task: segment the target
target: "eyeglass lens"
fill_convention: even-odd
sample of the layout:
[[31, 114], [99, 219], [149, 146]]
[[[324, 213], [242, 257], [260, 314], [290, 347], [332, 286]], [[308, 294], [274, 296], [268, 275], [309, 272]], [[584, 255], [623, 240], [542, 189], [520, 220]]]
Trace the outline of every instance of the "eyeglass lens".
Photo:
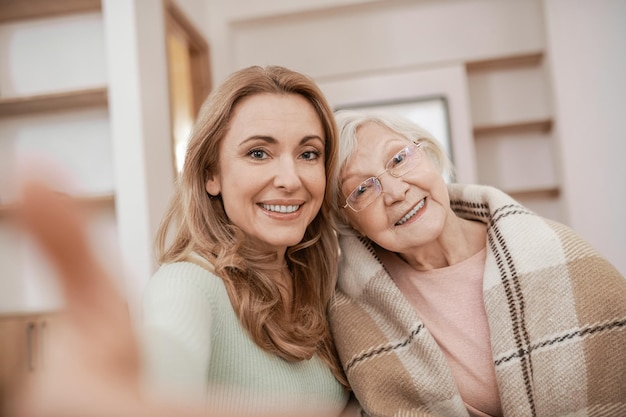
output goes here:
[[405, 174], [414, 167], [417, 160], [415, 156], [418, 151], [419, 144], [411, 144], [397, 153], [387, 162], [385, 171], [376, 177], [370, 177], [358, 185], [351, 193], [347, 199], [347, 205], [351, 207], [354, 211], [358, 211], [362, 210], [374, 201], [382, 192], [382, 186], [378, 178], [386, 172], [390, 173], [393, 177], [399, 177]]

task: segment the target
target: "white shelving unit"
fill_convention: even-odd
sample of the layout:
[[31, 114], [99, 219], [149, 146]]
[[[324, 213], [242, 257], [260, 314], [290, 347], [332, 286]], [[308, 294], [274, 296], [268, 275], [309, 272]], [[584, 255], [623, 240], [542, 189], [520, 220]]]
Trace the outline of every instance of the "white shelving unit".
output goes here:
[[470, 108], [472, 115], [478, 182], [498, 187], [541, 215], [557, 220], [564, 221], [560, 198], [560, 183], [557, 173], [558, 154], [552, 134], [553, 129], [551, 88], [544, 64], [543, 52], [539, 52], [466, 63]]
[[100, 0], [7, 0], [0, 3], [0, 385], [8, 386], [20, 375], [36, 372], [44, 366], [48, 339], [54, 335], [58, 311], [64, 302], [54, 279], [54, 272], [32, 240], [15, 230], [11, 218], [15, 209], [16, 192], [13, 177], [21, 164], [28, 163], [30, 172], [45, 164], [55, 167], [54, 178], [45, 178], [60, 191], [68, 193], [87, 209], [91, 215], [89, 224], [95, 250], [104, 257], [115, 258], [111, 243], [117, 240], [114, 169], [109, 115], [103, 19]]
[[116, 239], [115, 191], [114, 168], [109, 121], [104, 28], [100, 0], [63, 0], [59, 1], [21, 0], [0, 2], [0, 120], [0, 277], [0, 312], [7, 314], [30, 314], [56, 310], [62, 301], [53, 280], [53, 273], [32, 242], [15, 231], [9, 219], [16, 199], [13, 176], [20, 165], [26, 163], [35, 168], [41, 164], [56, 167], [58, 178], [51, 179], [51, 184], [93, 210], [93, 233], [103, 240]]
[[52, 181], [59, 189], [92, 209], [92, 243], [103, 264], [120, 280], [120, 288], [128, 298], [131, 310], [136, 311], [143, 288], [157, 266], [153, 248], [156, 231], [173, 191], [174, 174], [166, 41], [166, 23], [170, 17], [181, 22], [190, 9], [179, 10], [170, 0], [8, 0], [0, 2], [0, 311], [9, 314], [32, 314], [53, 310], [59, 305], [50, 271], [32, 243], [18, 234], [8, 219], [17, 196], [10, 176], [26, 155], [40, 164], [56, 166], [65, 181]]

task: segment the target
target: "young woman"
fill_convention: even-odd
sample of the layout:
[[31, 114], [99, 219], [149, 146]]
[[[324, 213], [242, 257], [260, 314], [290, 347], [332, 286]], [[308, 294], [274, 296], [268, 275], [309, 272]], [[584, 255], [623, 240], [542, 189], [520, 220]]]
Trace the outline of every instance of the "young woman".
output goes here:
[[329, 331], [326, 312], [335, 285], [337, 250], [336, 239], [329, 220], [330, 198], [326, 190], [326, 182], [335, 165], [337, 140], [332, 110], [311, 78], [281, 67], [250, 67], [234, 73], [205, 102], [192, 135], [175, 195], [158, 235], [158, 256], [162, 265], [145, 289], [143, 326], [150, 378], [169, 391], [202, 399], [211, 406], [243, 415], [262, 410], [302, 409], [310, 406], [327, 408], [337, 416], [346, 405], [347, 395]]
[[451, 164], [431, 134], [407, 120], [344, 111], [336, 114], [340, 137], [339, 161], [331, 188], [335, 199], [334, 212], [340, 234], [341, 254], [337, 301], [330, 311], [333, 332], [346, 375], [360, 403], [370, 415], [382, 416], [435, 414], [448, 417], [499, 416], [626, 415], [626, 282], [616, 269], [567, 227], [540, 217], [495, 188], [476, 185], [445, 184], [444, 176]]

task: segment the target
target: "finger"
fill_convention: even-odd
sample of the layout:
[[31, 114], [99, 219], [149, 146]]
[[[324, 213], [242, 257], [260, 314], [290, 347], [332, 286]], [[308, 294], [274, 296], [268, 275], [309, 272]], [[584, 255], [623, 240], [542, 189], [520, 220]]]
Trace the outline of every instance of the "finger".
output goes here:
[[40, 182], [32, 180], [22, 186], [22, 201], [18, 214], [24, 227], [34, 238], [57, 271], [57, 278], [64, 294], [66, 309], [63, 319], [77, 337], [72, 342], [66, 341], [77, 353], [88, 355], [93, 361], [92, 365], [106, 367], [110, 372], [129, 376], [133, 380], [139, 361], [135, 338], [133, 334], [127, 303], [117, 289], [112, 278], [99, 262], [90, 244], [87, 219], [81, 207], [70, 198], [54, 191]]
[[69, 308], [85, 307], [94, 301], [94, 296], [102, 297], [109, 297], [113, 300], [117, 297], [115, 288], [98, 262], [89, 245], [86, 221], [80, 207], [67, 196], [57, 193], [36, 180], [23, 184], [22, 191], [22, 203], [19, 208], [18, 215], [24, 227], [36, 240], [57, 271], [59, 280]]

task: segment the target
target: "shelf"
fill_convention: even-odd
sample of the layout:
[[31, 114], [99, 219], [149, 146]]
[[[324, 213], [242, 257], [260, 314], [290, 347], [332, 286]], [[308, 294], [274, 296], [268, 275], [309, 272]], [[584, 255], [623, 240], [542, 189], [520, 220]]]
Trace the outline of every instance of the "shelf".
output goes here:
[[551, 187], [551, 188], [520, 190], [514, 191], [514, 190], [506, 192], [515, 199], [553, 199], [559, 197], [560, 191], [558, 187]]
[[515, 134], [533, 132], [549, 133], [552, 128], [552, 119], [543, 119], [545, 120], [530, 121], [513, 123], [492, 125], [476, 126], [473, 130], [474, 136], [489, 136], [505, 134]]
[[[87, 208], [93, 208], [105, 206], [114, 206], [115, 197], [113, 193], [105, 194], [85, 196], [71, 197], [80, 205]], [[14, 213], [17, 208], [17, 203], [8, 203], [6, 204], [0, 204], [0, 217]]]
[[56, 309], [45, 309], [36, 311], [32, 310], [22, 311], [0, 311], [0, 321], [25, 320], [36, 320], [49, 318], [56, 317], [60, 315], [60, 311]]
[[106, 194], [94, 195], [86, 196], [74, 197], [75, 199], [80, 205], [90, 207], [95, 207], [113, 205], [115, 200], [115, 197], [113, 193]]
[[32, 19], [77, 13], [98, 11], [101, 10], [101, 0], [2, 0], [0, 3], [0, 22], [8, 22], [28, 19]]
[[97, 106], [106, 106], [108, 102], [106, 87], [86, 89], [68, 92], [9, 98], [0, 98], [0, 118], [10, 116], [56, 111]]
[[543, 60], [543, 53], [541, 52], [532, 53], [491, 59], [467, 62], [466, 65], [467, 72], [486, 71], [510, 68], [515, 68], [538, 65]]

